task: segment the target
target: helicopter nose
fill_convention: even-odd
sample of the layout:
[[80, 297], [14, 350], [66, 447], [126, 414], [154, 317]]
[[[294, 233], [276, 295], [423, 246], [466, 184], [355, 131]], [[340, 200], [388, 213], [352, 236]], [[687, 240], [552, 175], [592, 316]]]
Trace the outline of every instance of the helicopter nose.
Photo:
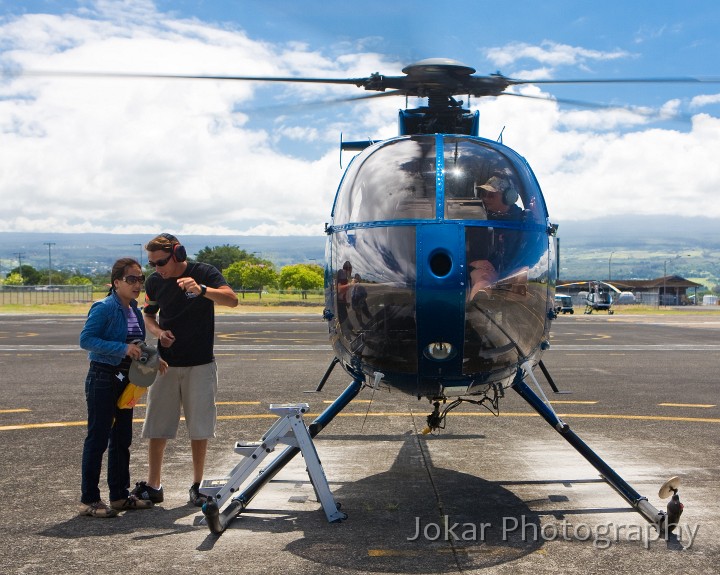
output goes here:
[[450, 225], [418, 226], [418, 248], [417, 305], [417, 336], [419, 373], [426, 376], [443, 375], [462, 375], [462, 338], [464, 322], [465, 286], [464, 236], [461, 226]]

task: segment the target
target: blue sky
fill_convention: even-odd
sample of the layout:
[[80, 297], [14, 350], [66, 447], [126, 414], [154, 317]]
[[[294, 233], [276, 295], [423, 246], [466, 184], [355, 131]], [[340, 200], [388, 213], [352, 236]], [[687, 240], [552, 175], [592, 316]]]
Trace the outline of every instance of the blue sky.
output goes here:
[[[18, 70], [112, 71], [334, 77], [363, 77], [375, 72], [396, 76], [406, 64], [428, 57], [450, 57], [475, 67], [479, 75], [495, 72], [522, 79], [648, 78], [692, 76], [720, 79], [720, 6], [714, 1], [676, 3], [547, 1], [502, 3], [469, 0], [450, 9], [440, 2], [340, 1], [70, 0], [0, 0], [0, 150], [0, 188], [4, 202], [0, 231], [152, 232], [239, 234], [321, 234], [340, 176], [338, 143], [341, 132], [346, 139], [392, 137], [402, 99], [327, 106], [301, 106], [304, 102], [359, 95], [355, 88], [340, 86], [259, 86], [255, 84], [40, 77], [17, 75]], [[494, 140], [504, 127], [504, 141], [528, 159], [542, 186], [554, 221], [585, 219], [620, 212], [720, 217], [720, 161], [720, 83], [654, 84], [531, 85], [518, 89], [521, 93], [629, 106], [625, 109], [590, 109], [512, 98], [474, 100], [471, 105], [481, 111], [481, 134]]]

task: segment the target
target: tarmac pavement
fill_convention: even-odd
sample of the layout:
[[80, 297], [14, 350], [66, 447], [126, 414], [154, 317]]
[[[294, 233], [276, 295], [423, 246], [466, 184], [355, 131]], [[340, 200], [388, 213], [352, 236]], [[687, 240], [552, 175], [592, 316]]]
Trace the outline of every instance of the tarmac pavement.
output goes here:
[[[501, 402], [499, 418], [479, 406], [465, 405], [452, 412], [439, 435], [421, 435], [430, 404], [386, 390], [364, 390], [315, 440], [331, 490], [349, 518], [330, 525], [310, 485], [303, 459], [298, 456], [269, 483], [220, 537], [209, 532], [199, 509], [186, 503], [191, 474], [189, 444], [182, 423], [177, 440], [169, 443], [163, 473], [165, 501], [151, 510], [130, 512], [105, 520], [76, 516], [86, 412], [82, 388], [88, 361], [76, 342], [85, 318], [77, 316], [0, 316], [0, 441], [3, 446], [0, 479], [5, 496], [0, 512], [0, 566], [8, 574], [227, 573], [480, 573], [495, 574], [594, 573], [715, 574], [720, 567], [718, 472], [720, 461], [718, 387], [720, 314], [624, 316], [562, 316], [555, 321], [551, 350], [543, 358], [562, 394], [548, 395], [559, 415], [616, 471], [656, 507], [665, 509], [657, 490], [669, 476], [681, 476], [681, 545], [667, 544], [598, 475], [590, 465], [511, 390]], [[233, 443], [258, 440], [276, 418], [268, 410], [269, 403], [310, 403], [308, 422], [340, 394], [351, 380], [337, 367], [320, 394], [311, 394], [332, 358], [324, 321], [305, 315], [218, 315], [216, 351], [220, 374], [217, 438], [210, 443], [205, 477], [224, 477], [239, 460]], [[135, 408], [136, 427], [131, 466], [132, 481], [146, 479], [146, 444], [140, 437], [143, 405]]]

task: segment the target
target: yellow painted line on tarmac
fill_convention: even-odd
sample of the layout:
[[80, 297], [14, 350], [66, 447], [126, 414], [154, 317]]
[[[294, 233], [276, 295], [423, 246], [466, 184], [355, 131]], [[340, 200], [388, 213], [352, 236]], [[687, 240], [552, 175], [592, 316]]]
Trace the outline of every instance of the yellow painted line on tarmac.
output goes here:
[[[216, 405], [259, 405], [262, 403], [258, 401], [225, 401], [221, 402], [216, 402]], [[147, 404], [139, 403], [134, 406], [137, 407], [147, 407]]]
[[15, 409], [0, 409], [0, 414], [13, 413], [29, 412], [32, 410], [25, 408], [17, 408]]
[[658, 406], [669, 407], [681, 407], [704, 408], [710, 408], [717, 406], [714, 404], [700, 404], [678, 403], [659, 403]]
[[87, 421], [75, 421], [73, 422], [53, 422], [30, 424], [12, 425], [0, 426], [0, 431], [24, 430], [29, 429], [54, 428], [87, 425]]
[[588, 405], [593, 405], [598, 403], [598, 401], [586, 400], [554, 400], [549, 402], [552, 404], [567, 404]]
[[663, 416], [637, 415], [638, 416], [631, 415], [597, 414], [557, 414], [560, 418], [571, 418], [610, 419], [660, 421], [687, 422], [720, 423], [720, 418], [679, 417]]
[[[687, 422], [715, 423], [720, 424], [720, 418], [708, 418], [686, 417], [639, 415], [607, 414], [585, 414], [559, 413], [558, 416], [562, 418], [577, 418], [631, 420]], [[341, 412], [336, 417], [408, 417], [421, 415], [420, 413], [402, 412], [373, 412], [369, 413], [361, 412]], [[463, 413], [449, 413], [448, 417], [496, 417], [491, 412], [465, 412]], [[225, 416], [218, 416], [218, 419], [224, 419], [275, 418], [271, 415], [229, 415]], [[500, 414], [500, 417], [540, 417], [538, 413], [526, 412], [506, 412]], [[306, 413], [305, 417], [317, 417], [320, 413]]]
[[400, 556], [408, 557], [419, 556], [421, 551], [408, 550], [388, 549], [368, 549], [368, 557], [402, 557]]
[[[720, 424], [720, 418], [679, 417], [667, 416], [637, 415], [607, 414], [578, 414], [568, 413], [557, 415], [562, 418], [621, 420], [658, 421]], [[0, 426], [0, 432], [16, 430], [67, 427], [86, 425], [87, 421], [54, 422]], [[357, 413], [339, 413], [336, 417], [413, 417], [421, 414], [408, 412], [374, 412], [370, 413], [361, 412]], [[255, 420], [262, 419], [275, 420], [277, 416], [270, 414], [241, 414], [237, 415], [219, 415], [217, 420]], [[491, 412], [468, 412], [466, 413], [449, 413], [449, 417], [496, 417]], [[525, 412], [503, 412], [500, 417], [539, 417], [537, 413]], [[317, 417], [320, 413], [306, 413], [306, 417]], [[143, 423], [145, 419], [133, 419], [133, 423]]]
[[482, 547], [469, 548], [463, 547], [448, 547], [428, 549], [419, 549], [415, 550], [405, 549], [368, 549], [368, 557], [418, 557], [431, 555], [458, 554], [468, 555], [473, 554], [492, 554], [503, 553], [502, 549], [495, 547], [484, 546]]

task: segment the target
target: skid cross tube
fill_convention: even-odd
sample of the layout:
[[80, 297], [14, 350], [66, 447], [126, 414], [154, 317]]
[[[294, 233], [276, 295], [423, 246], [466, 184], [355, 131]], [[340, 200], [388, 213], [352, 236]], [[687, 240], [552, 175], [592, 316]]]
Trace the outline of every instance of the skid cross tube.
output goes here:
[[[233, 519], [243, 512], [257, 493], [266, 484], [301, 451], [300, 447], [288, 446], [271, 462], [267, 465], [243, 491], [233, 498], [226, 508], [220, 511], [215, 501], [209, 501], [203, 505], [202, 511], [205, 516], [210, 531], [215, 534], [221, 534]], [[309, 434], [312, 439], [325, 427], [357, 396], [364, 384], [364, 379], [358, 377], [344, 390], [342, 394], [313, 421], [308, 428]]]
[[520, 368], [511, 387], [524, 399], [569, 443], [598, 471], [605, 481], [623, 497], [631, 506], [660, 531], [665, 519], [665, 514], [657, 509], [644, 497], [639, 494], [601, 458], [576, 434], [555, 413], [523, 380], [523, 370]]
[[554, 393], [560, 393], [554, 381], [542, 360], [537, 363], [540, 368], [547, 381]]

